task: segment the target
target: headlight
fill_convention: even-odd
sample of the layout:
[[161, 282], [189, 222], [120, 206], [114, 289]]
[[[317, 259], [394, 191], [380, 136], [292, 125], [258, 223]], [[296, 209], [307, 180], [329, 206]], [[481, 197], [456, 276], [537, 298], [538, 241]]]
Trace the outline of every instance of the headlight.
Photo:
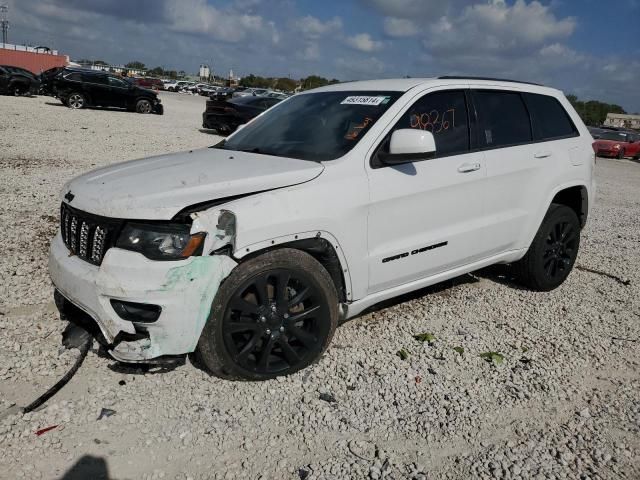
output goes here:
[[621, 147], [621, 145], [617, 144], [613, 146], [614, 149], [619, 150]]
[[116, 247], [141, 253], [147, 258], [155, 260], [173, 260], [186, 258], [193, 255], [201, 254], [206, 233], [190, 234], [190, 226], [185, 224], [155, 225], [151, 224], [127, 223], [120, 234], [116, 243]]

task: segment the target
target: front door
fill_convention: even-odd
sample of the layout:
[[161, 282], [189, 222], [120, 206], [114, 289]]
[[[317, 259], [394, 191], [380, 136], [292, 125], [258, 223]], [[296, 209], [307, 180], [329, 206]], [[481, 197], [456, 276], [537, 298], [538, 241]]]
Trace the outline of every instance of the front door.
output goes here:
[[385, 150], [392, 130], [403, 128], [416, 128], [432, 131], [436, 142], [436, 157], [397, 166], [386, 166], [378, 161], [375, 152], [368, 168], [370, 203], [368, 222], [369, 262], [369, 294], [427, 277], [476, 261], [485, 256], [486, 244], [483, 234], [485, 165], [482, 152], [470, 152], [473, 143], [470, 133], [470, 123], [474, 117], [468, 114], [466, 90], [460, 89], [438, 91], [424, 95], [409, 107], [389, 132], [378, 149]]
[[93, 105], [104, 106], [109, 106], [110, 89], [107, 80], [107, 76], [102, 74], [87, 74], [83, 76], [84, 87], [90, 98], [90, 100]]
[[111, 94], [110, 103], [111, 105], [117, 107], [122, 107], [123, 108], [127, 106], [130, 94], [130, 84], [126, 81], [122, 79], [113, 76], [109, 76], [109, 83], [111, 91], [110, 96]]

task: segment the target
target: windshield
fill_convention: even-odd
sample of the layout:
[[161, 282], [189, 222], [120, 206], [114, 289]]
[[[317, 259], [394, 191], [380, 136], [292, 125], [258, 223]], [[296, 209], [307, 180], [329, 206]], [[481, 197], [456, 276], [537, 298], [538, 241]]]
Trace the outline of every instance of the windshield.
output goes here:
[[344, 155], [353, 148], [385, 111], [401, 96], [403, 92], [333, 91], [296, 95], [251, 121], [252, 122], [216, 147], [230, 150], [243, 151], [317, 161], [333, 160]]
[[626, 136], [627, 135], [616, 132], [602, 132], [604, 133], [600, 133], [600, 139], [607, 140], [618, 141], [622, 142], [626, 141]]

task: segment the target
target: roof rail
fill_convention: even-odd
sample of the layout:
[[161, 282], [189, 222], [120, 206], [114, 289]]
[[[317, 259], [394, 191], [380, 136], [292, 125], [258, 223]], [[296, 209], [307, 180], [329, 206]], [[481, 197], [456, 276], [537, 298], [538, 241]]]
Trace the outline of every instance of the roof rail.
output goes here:
[[473, 76], [439, 76], [438, 79], [449, 80], [478, 80], [497, 81], [517, 83], [535, 85], [540, 86], [544, 86], [541, 84], [530, 82], [498, 78], [487, 77]]

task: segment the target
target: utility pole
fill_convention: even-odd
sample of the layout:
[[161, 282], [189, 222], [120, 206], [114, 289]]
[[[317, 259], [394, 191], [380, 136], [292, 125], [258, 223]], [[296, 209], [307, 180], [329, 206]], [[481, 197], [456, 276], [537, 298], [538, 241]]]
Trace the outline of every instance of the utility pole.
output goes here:
[[2, 32], [2, 38], [3, 48], [7, 42], [8, 44], [8, 30], [9, 26], [8, 15], [8, 5], [0, 5], [0, 25]]

